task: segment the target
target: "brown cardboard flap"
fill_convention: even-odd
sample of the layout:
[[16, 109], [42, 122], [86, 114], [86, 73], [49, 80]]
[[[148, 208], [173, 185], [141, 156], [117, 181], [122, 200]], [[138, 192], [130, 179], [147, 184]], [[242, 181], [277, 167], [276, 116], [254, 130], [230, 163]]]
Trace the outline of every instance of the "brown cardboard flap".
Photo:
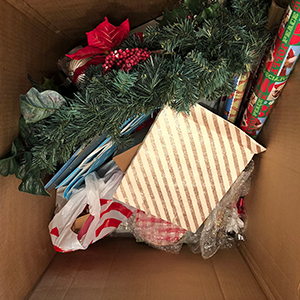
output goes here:
[[137, 145], [118, 155], [114, 157], [113, 158], [113, 159], [117, 164], [122, 171], [125, 172], [130, 164], [131, 162], [138, 150], [141, 145], [141, 143]]
[[54, 24], [51, 23], [51, 20], [49, 20], [42, 15], [36, 10], [26, 2], [22, 0], [5, 0], [8, 2], [21, 12], [31, 19], [31, 21], [34, 20], [43, 25], [52, 31], [59, 36], [65, 39], [69, 38], [69, 42], [71, 43], [71, 39], [57, 28]]
[[299, 199], [300, 191], [300, 158], [299, 154], [300, 142], [300, 123], [299, 119], [300, 111], [299, 101], [300, 89], [300, 66], [298, 61], [283, 91], [272, 111], [258, 139], [262, 143], [268, 148], [266, 152], [255, 158], [255, 169], [250, 192], [245, 201], [246, 208], [248, 215], [248, 228], [246, 233], [248, 241], [244, 245], [250, 254], [271, 291], [276, 299], [293, 300], [300, 297], [299, 285], [300, 277], [300, 240], [299, 236], [300, 228], [300, 203]]
[[[262, 272], [260, 268], [256, 262], [253, 258], [251, 254], [245, 246], [246, 245], [242, 245], [239, 249], [241, 253], [252, 272], [256, 279], [259, 283], [264, 293], [267, 297], [268, 300], [271, 300], [282, 299], [280, 295], [276, 292], [276, 290], [272, 284], [272, 282], [265, 277]], [[274, 294], [272, 293], [276, 293], [276, 297]]]
[[[255, 278], [252, 274], [243, 258], [239, 253], [238, 249], [233, 248], [231, 249], [218, 250], [218, 253], [211, 258], [213, 266], [225, 299], [232, 300], [251, 299], [260, 300], [267, 299], [261, 288], [259, 286]], [[232, 252], [229, 256], [228, 252]], [[233, 281], [236, 284], [232, 284]]]
[[105, 1], [91, 0], [86, 1], [80, 0], [53, 0], [49, 1], [31, 0], [21, 1], [23, 0], [8, 0], [26, 13], [30, 7], [30, 11], [35, 11], [39, 18], [52, 27], [54, 31], [69, 37], [75, 41], [81, 40], [86, 40], [85, 32], [93, 30], [98, 24], [104, 20], [104, 17], [108, 17], [109, 22], [116, 26], [120, 25], [123, 21], [129, 18], [131, 28], [136, 27], [161, 15], [165, 8], [172, 9], [174, 5], [178, 3], [178, 0], [161, 0], [147, 1], [133, 0], [129, 1], [117, 0], [114, 1], [110, 0]]

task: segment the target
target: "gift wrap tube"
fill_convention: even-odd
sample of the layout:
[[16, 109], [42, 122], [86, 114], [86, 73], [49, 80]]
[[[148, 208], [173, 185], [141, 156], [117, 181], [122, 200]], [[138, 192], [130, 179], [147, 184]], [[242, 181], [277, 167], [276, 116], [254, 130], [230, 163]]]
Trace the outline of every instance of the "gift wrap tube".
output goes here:
[[258, 135], [274, 104], [283, 89], [300, 53], [300, 1], [292, 0], [285, 13], [282, 20], [276, 39], [267, 56], [263, 67], [250, 98], [247, 108], [244, 113], [240, 126], [241, 129], [254, 138]]
[[230, 95], [226, 98], [226, 102], [224, 112], [224, 118], [229, 121], [233, 123], [235, 122], [240, 108], [241, 104], [247, 85], [250, 76], [250, 72], [247, 73], [240, 76], [236, 76], [234, 80], [235, 88], [235, 92]]

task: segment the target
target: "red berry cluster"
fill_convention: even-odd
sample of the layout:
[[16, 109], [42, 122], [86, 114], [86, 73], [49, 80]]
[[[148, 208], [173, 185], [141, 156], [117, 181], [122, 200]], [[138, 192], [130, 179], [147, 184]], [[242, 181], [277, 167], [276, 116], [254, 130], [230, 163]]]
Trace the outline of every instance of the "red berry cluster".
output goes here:
[[104, 74], [105, 74], [111, 70], [115, 65], [126, 72], [130, 70], [133, 66], [137, 65], [140, 61], [144, 61], [148, 59], [150, 56], [151, 52], [146, 48], [142, 49], [140, 48], [136, 48], [128, 49], [128, 48], [124, 50], [121, 49], [113, 51], [112, 51], [106, 56], [104, 64], [102, 66], [104, 70]]

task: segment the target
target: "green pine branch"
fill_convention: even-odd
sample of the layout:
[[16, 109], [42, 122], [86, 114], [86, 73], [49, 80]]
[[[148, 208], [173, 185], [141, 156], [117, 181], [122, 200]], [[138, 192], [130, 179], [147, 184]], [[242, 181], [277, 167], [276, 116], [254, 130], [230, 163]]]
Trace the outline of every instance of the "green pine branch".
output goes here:
[[250, 71], [264, 51], [271, 37], [266, 30], [267, 11], [270, 0], [231, 0], [223, 7], [213, 1], [187, 0], [171, 12], [166, 12], [158, 27], [149, 27], [144, 33], [143, 40], [131, 33], [119, 48], [146, 48], [157, 51], [146, 61], [140, 63], [127, 72], [115, 69], [103, 75], [102, 65], [90, 67], [86, 72], [80, 91], [71, 99], [62, 102], [62, 106], [50, 115], [34, 123], [27, 124], [22, 118], [19, 125], [23, 143], [16, 142], [17, 147], [12, 147], [12, 156], [0, 161], [0, 173], [6, 176], [14, 173], [23, 180], [19, 190], [32, 192], [36, 194], [47, 194], [43, 189], [41, 178], [44, 174], [54, 174], [59, 165], [66, 162], [79, 147], [98, 134], [105, 134], [122, 146], [129, 138], [120, 134], [120, 128], [128, 119], [151, 112], [166, 105], [170, 106], [177, 111], [189, 113], [190, 107], [198, 103], [199, 99], [217, 100], [221, 96], [233, 93], [233, 77]]

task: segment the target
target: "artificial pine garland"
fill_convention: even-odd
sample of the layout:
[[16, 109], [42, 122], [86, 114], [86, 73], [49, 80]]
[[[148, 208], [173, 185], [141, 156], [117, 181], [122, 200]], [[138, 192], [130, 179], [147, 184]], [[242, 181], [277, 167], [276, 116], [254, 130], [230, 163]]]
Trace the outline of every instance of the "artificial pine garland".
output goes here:
[[[216, 100], [221, 96], [230, 94], [233, 90], [233, 78], [238, 75], [249, 72], [258, 61], [267, 46], [270, 36], [266, 30], [267, 12], [269, 0], [230, 0], [223, 6], [209, 1], [187, 0], [171, 12], [166, 12], [158, 27], [148, 27], [142, 37], [131, 34], [117, 47], [113, 44], [112, 52], [102, 51], [91, 55], [97, 55], [96, 60], [102, 63], [87, 69], [81, 82], [79, 92], [74, 94], [74, 98], [68, 99], [59, 106], [47, 111], [47, 117], [31, 123], [25, 115], [20, 120], [20, 129], [22, 140], [15, 139], [12, 148], [12, 156], [0, 161], [0, 173], [5, 176], [14, 174], [23, 181], [18, 189], [29, 193], [46, 195], [41, 178], [46, 174], [54, 174], [59, 165], [66, 162], [78, 147], [97, 134], [104, 133], [111, 137], [119, 144], [123, 143], [120, 133], [121, 125], [128, 119], [145, 113], [149, 113], [168, 104], [177, 111], [189, 113], [189, 109], [201, 99]], [[127, 34], [123, 22], [120, 40]], [[87, 51], [96, 51], [91, 46]]]

